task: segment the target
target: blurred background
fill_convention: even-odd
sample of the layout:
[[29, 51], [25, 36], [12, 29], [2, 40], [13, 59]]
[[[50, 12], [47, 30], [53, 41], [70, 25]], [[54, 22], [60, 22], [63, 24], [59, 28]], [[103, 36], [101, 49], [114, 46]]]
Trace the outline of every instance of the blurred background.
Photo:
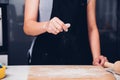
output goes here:
[[[0, 19], [2, 23], [2, 28], [4, 36], [3, 41], [4, 45], [1, 45], [0, 49], [2, 49], [1, 51], [0, 52], [0, 62], [2, 62], [11, 65], [26, 65], [27, 63], [27, 52], [30, 47], [32, 41], [34, 37], [26, 36], [23, 31], [23, 27], [24, 11], [24, 1], [26, 0], [0, 0], [0, 6], [2, 15], [1, 18], [3, 19]], [[120, 60], [120, 5], [118, 5], [120, 2], [120, 0], [96, 0], [96, 16], [98, 28], [100, 33], [101, 51], [103, 55], [107, 56], [109, 61], [111, 62], [115, 62], [116, 60]], [[43, 0], [45, 1], [41, 2], [42, 4], [46, 3], [47, 4], [46, 6], [44, 5], [41, 6], [41, 18], [42, 20], [46, 20], [49, 18], [49, 14], [47, 14], [49, 10], [43, 8], [50, 8], [48, 7], [52, 4], [49, 3], [53, 1], [51, 0]], [[9, 56], [8, 58], [8, 62], [5, 60], [2, 59], [7, 59], [6, 55], [7, 56]], [[3, 49], [1, 48], [5, 48]]]

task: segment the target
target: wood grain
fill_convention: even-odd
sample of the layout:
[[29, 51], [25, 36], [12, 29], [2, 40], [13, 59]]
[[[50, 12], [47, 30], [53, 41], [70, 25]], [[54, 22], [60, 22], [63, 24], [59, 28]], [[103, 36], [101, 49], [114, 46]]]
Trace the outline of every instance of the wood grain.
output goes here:
[[105, 71], [104, 68], [96, 66], [86, 66], [88, 65], [84, 66], [76, 66], [78, 65], [74, 66], [59, 66], [55, 65], [57, 66], [36, 66], [30, 67], [28, 78], [28, 80], [115, 80], [114, 76], [110, 73]]

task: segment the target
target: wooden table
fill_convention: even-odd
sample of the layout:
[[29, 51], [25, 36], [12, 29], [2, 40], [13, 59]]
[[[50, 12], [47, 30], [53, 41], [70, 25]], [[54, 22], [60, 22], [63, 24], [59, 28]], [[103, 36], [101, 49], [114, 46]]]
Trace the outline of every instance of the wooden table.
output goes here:
[[61, 66], [57, 66], [57, 65], [55, 66], [8, 66], [8, 68], [6, 72], [7, 76], [2, 80], [115, 80], [114, 76], [110, 73], [105, 71], [105, 69], [101, 67], [95, 66], [84, 66], [80, 65], [76, 66], [78, 65], [74, 66], [73, 65], [67, 66], [68, 65]]

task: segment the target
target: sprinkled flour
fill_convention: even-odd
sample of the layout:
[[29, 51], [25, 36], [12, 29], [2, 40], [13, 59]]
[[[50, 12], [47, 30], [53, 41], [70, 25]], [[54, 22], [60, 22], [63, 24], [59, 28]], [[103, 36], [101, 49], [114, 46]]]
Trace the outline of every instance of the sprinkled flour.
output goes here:
[[109, 74], [107, 73], [102, 69], [98, 67], [89, 67], [91, 68], [78, 67], [72, 68], [74, 67], [38, 67], [40, 68], [35, 68], [31, 70], [29, 75], [32, 76], [36, 77], [34, 76], [40, 77], [47, 77], [52, 78], [50, 77], [54, 78], [57, 77], [70, 78], [74, 78], [89, 77], [101, 77], [105, 75], [105, 74]]

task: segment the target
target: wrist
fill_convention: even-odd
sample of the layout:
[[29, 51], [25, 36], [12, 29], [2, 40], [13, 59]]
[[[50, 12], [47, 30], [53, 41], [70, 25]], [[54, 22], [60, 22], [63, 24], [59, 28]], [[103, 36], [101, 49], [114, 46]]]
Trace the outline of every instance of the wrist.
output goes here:
[[96, 54], [94, 55], [93, 56], [93, 60], [96, 60], [94, 59], [99, 58], [100, 54]]
[[46, 33], [47, 31], [48, 23], [49, 23], [47, 20], [45, 23], [44, 21], [43, 28]]

